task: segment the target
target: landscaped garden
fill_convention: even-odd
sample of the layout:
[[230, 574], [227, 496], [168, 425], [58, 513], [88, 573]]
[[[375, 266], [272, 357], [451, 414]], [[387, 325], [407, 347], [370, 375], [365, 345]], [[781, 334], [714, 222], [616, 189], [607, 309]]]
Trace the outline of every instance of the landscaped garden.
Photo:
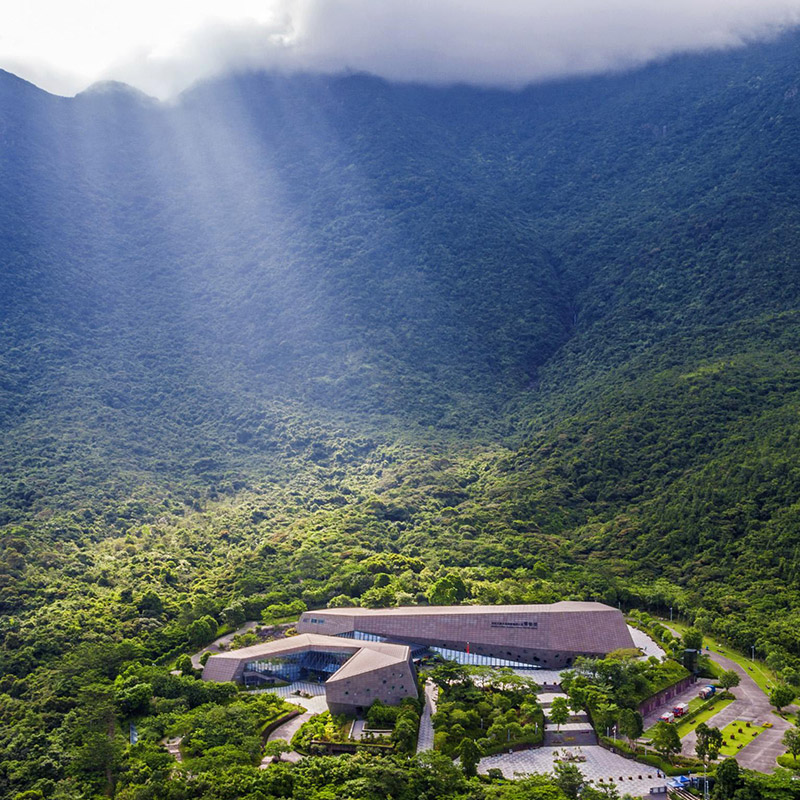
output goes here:
[[461, 666], [449, 663], [432, 670], [431, 677], [440, 689], [437, 713], [433, 716], [434, 731], [434, 748], [448, 755], [465, 757], [465, 747], [471, 754], [490, 755], [522, 744], [533, 746], [542, 743], [544, 736], [544, 715], [536, 696], [537, 685], [531, 680], [521, 677], [508, 670]]
[[333, 715], [328, 712], [316, 715], [303, 724], [292, 739], [292, 746], [300, 752], [308, 754], [324, 752], [330, 750], [330, 745], [347, 745], [355, 748], [370, 749], [383, 748], [409, 754], [415, 750], [419, 723], [419, 702], [407, 698], [398, 706], [387, 706], [376, 700], [368, 710], [364, 734], [357, 740], [351, 737], [354, 718], [342, 715]]
[[291, 742], [292, 747], [300, 752], [308, 754], [313, 752], [318, 744], [344, 744], [350, 742], [350, 732], [353, 720], [345, 716], [333, 715], [327, 712], [313, 716], [302, 725], [294, 735]]
[[722, 729], [723, 744], [719, 751], [721, 757], [730, 757], [734, 756], [767, 728], [763, 726], [740, 720], [735, 720]]

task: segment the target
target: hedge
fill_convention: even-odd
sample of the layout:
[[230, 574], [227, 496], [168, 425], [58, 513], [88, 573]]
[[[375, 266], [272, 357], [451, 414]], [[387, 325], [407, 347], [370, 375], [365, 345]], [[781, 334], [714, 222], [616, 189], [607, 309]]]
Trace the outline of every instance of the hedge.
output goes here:
[[655, 753], [640, 752], [619, 741], [603, 736], [598, 737], [601, 744], [608, 749], [621, 755], [632, 757], [638, 762], [654, 767], [662, 771], [665, 775], [674, 776], [684, 774], [688, 771], [696, 770], [702, 768], [702, 764], [695, 759], [678, 756], [674, 762], [667, 761]]
[[800, 771], [800, 759], [795, 759], [790, 753], [785, 753], [777, 758], [777, 762], [779, 766], [796, 771]]

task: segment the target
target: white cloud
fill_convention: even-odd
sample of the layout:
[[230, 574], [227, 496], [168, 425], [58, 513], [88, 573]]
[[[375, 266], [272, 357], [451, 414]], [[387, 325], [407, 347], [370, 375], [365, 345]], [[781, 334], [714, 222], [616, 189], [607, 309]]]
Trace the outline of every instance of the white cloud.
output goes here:
[[0, 11], [0, 65], [55, 91], [69, 93], [96, 79], [120, 79], [165, 98], [197, 80], [230, 70], [258, 68], [336, 72], [347, 69], [370, 72], [391, 79], [443, 83], [461, 81], [489, 85], [518, 85], [551, 77], [604, 71], [638, 64], [676, 52], [735, 46], [800, 23], [800, 0], [224, 0], [141, 0], [137, 2], [97, 0], [28, 0], [21, 9]]

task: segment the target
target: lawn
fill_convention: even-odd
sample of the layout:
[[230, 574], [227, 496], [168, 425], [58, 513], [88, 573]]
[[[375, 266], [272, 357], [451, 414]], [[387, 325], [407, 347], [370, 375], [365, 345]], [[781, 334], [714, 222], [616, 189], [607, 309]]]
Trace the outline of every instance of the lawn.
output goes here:
[[736, 755], [738, 751], [748, 744], [766, 729], [762, 726], [745, 722], [740, 720], [736, 720], [722, 729], [723, 741], [723, 745], [720, 751], [720, 757], [730, 757]]
[[732, 702], [732, 699], [719, 699], [713, 706], [703, 711], [691, 720], [677, 723], [677, 729], [678, 733], [681, 738], [685, 737], [688, 733], [696, 728], [700, 723], [707, 722], [724, 708]]
[[[703, 640], [703, 647], [710, 647], [711, 652], [717, 652], [734, 661], [745, 669], [765, 694], [769, 695], [770, 691], [778, 682], [773, 673], [761, 662], [753, 660], [727, 646], [722, 646], [712, 638], [706, 636]], [[689, 626], [684, 623], [676, 621], [669, 622], [664, 620], [658, 620], [675, 629], [678, 633], [683, 634]]]

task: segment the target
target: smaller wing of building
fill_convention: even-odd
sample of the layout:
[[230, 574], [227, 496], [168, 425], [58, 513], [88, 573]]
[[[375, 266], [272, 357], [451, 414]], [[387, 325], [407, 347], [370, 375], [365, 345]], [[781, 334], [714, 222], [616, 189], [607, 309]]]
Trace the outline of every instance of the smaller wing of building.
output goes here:
[[290, 682], [311, 676], [324, 682], [328, 706], [333, 713], [361, 714], [377, 699], [388, 705], [396, 705], [405, 698], [418, 696], [416, 675], [408, 645], [356, 640], [317, 634], [301, 634], [289, 638], [213, 655], [208, 659], [203, 672], [203, 680], [241, 682], [279, 680]]

